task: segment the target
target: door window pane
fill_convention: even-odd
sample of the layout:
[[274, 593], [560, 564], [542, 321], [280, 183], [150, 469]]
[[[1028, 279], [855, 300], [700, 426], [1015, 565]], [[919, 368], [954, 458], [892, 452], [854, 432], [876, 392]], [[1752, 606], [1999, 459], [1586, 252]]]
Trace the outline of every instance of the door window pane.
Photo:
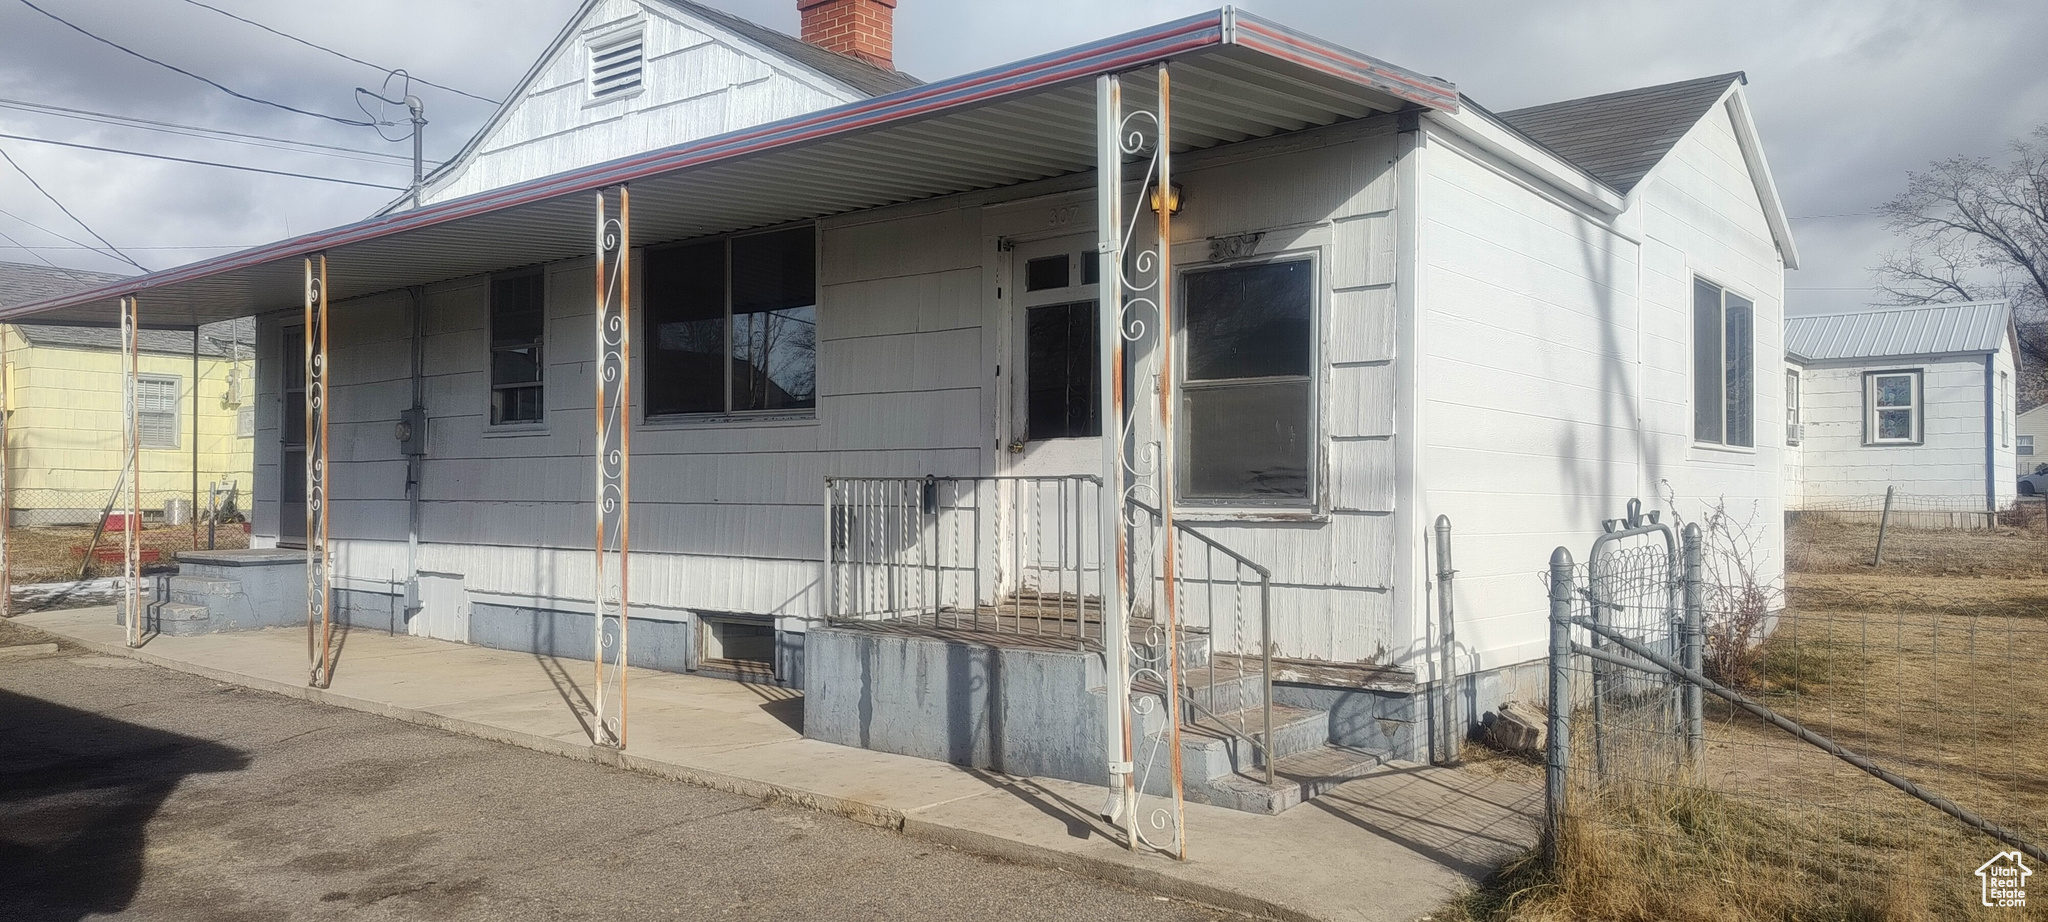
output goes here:
[[1187, 390], [1184, 397], [1187, 440], [1186, 492], [1190, 497], [1219, 498], [1306, 499], [1309, 488], [1307, 461], [1310, 456], [1309, 415], [1310, 385], [1305, 381], [1283, 383], [1221, 386]]
[[1098, 388], [1100, 377], [1099, 358], [1096, 346], [1096, 305], [1093, 301], [1031, 308], [1027, 316], [1027, 439], [1032, 440], [1100, 436]]
[[649, 252], [646, 256], [644, 297], [649, 344], [647, 398], [649, 415], [716, 412], [725, 410], [725, 243], [719, 242]]
[[1070, 274], [1068, 256], [1064, 254], [1028, 260], [1026, 271], [1026, 291], [1048, 290], [1068, 287], [1070, 283]]
[[1290, 261], [1189, 272], [1184, 279], [1186, 380], [1217, 380], [1306, 375], [1310, 374], [1314, 268], [1308, 260]]

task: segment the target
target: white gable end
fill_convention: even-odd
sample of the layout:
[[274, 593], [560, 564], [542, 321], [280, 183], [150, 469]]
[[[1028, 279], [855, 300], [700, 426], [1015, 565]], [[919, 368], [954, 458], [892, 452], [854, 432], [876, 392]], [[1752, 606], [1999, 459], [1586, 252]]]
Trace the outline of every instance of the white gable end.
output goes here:
[[[643, 152], [689, 142], [830, 107], [861, 98], [852, 91], [672, 5], [638, 0], [600, 0], [565, 34], [565, 38], [459, 159], [429, 183], [424, 198], [427, 204], [457, 198]], [[602, 47], [637, 28], [642, 36], [642, 87], [595, 99], [591, 81], [592, 44]]]

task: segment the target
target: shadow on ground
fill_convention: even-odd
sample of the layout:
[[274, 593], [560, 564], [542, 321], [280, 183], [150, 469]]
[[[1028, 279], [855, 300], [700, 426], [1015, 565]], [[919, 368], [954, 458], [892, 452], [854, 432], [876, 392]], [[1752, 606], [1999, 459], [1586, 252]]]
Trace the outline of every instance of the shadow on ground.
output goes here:
[[15, 922], [72, 922], [94, 914], [120, 912], [134, 899], [144, 870], [145, 826], [184, 777], [195, 774], [243, 770], [250, 760], [236, 749], [0, 691], [0, 916]]

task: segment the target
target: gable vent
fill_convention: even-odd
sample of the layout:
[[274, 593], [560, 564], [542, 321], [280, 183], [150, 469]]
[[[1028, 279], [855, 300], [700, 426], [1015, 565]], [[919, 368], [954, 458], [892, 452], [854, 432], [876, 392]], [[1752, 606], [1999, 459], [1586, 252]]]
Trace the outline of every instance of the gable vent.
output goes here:
[[590, 84], [592, 99], [605, 99], [630, 95], [643, 87], [644, 54], [642, 33], [638, 29], [590, 43]]

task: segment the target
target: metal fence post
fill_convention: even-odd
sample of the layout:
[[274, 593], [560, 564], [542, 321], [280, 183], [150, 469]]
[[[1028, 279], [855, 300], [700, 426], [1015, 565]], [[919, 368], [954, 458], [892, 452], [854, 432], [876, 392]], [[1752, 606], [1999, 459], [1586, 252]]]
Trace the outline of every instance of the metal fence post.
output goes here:
[[1549, 579], [1550, 619], [1544, 848], [1548, 861], [1556, 863], [1566, 800], [1566, 773], [1569, 762], [1569, 713], [1571, 705], [1570, 671], [1573, 561], [1568, 549], [1559, 546], [1551, 555]]
[[1447, 515], [1439, 515], [1435, 521], [1438, 592], [1439, 629], [1441, 639], [1439, 680], [1440, 746], [1437, 765], [1453, 766], [1460, 763], [1459, 748], [1463, 723], [1456, 684], [1456, 642], [1452, 588], [1455, 571], [1452, 566], [1451, 537], [1452, 524]]
[[[1682, 662], [1696, 673], [1704, 673], [1703, 664], [1705, 634], [1703, 588], [1703, 553], [1701, 528], [1695, 523], [1685, 525], [1682, 537], [1683, 571]], [[1696, 772], [1702, 768], [1701, 759], [1704, 754], [1703, 692], [1698, 685], [1689, 682], [1684, 685], [1683, 703], [1685, 711], [1687, 754], [1694, 763]]]

